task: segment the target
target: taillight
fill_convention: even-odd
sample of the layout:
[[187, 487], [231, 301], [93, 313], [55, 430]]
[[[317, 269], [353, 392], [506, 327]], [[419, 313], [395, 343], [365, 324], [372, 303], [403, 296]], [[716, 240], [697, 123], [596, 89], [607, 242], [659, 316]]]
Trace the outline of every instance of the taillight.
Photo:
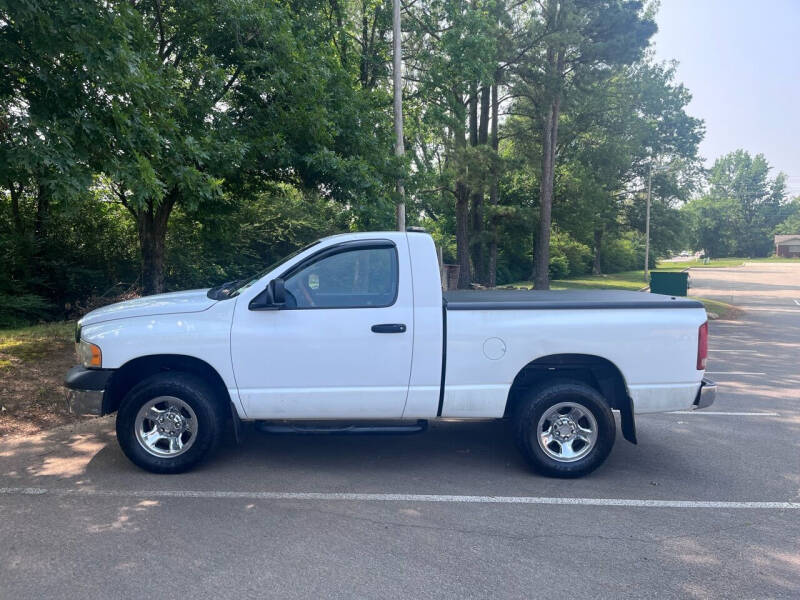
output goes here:
[[708, 351], [708, 321], [699, 326], [698, 337], [697, 366], [696, 366], [697, 370], [705, 370], [707, 361]]

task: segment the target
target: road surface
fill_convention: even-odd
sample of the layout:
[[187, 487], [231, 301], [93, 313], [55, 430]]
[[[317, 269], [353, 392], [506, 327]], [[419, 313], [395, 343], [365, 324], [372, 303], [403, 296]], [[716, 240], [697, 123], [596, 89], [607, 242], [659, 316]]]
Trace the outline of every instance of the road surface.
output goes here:
[[693, 293], [736, 303], [746, 310], [737, 322], [712, 321], [709, 372], [721, 384], [716, 404], [704, 413], [650, 415], [638, 417], [639, 446], [619, 440], [606, 465], [589, 477], [574, 481], [545, 479], [528, 472], [502, 423], [436, 424], [424, 435], [404, 437], [274, 437], [252, 432], [241, 447], [227, 441], [216, 456], [196, 470], [181, 476], [155, 476], [138, 470], [123, 457], [114, 440], [112, 418], [104, 418], [33, 437], [0, 440], [0, 598], [93, 597], [138, 598], [274, 597], [279, 598], [645, 598], [800, 598], [800, 265], [760, 265], [692, 271]]

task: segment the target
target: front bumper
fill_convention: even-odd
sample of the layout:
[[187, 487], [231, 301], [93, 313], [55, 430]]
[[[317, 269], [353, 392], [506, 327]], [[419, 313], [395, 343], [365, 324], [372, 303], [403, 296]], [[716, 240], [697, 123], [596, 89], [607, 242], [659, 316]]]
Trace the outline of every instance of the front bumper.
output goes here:
[[103, 414], [103, 400], [106, 387], [114, 371], [110, 369], [88, 369], [81, 366], [75, 366], [68, 371], [64, 384], [67, 389], [66, 400], [69, 412], [82, 416], [99, 416]]
[[693, 409], [702, 409], [712, 405], [715, 400], [717, 384], [711, 380], [703, 377], [703, 379], [693, 404]]

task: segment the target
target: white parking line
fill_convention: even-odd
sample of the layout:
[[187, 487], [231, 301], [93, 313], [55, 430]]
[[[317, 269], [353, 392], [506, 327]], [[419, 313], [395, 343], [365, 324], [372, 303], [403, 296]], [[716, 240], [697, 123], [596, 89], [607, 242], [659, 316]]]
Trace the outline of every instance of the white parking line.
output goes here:
[[709, 352], [733, 353], [758, 353], [758, 351], [756, 350], [741, 350], [719, 349], [709, 349]]
[[794, 303], [798, 305], [799, 307], [800, 305], [800, 300], [796, 299], [794, 299]]
[[707, 371], [706, 373], [710, 375], [754, 375], [761, 376], [766, 375], [766, 373], [760, 372], [753, 372], [731, 371], [727, 371], [717, 372]]
[[764, 417], [771, 416], [769, 417], [781, 416], [777, 413], [773, 412], [730, 412], [708, 411], [702, 410], [671, 411], [668, 414], [684, 414], [682, 415], [691, 414], [705, 415], [728, 416], [753, 416]]
[[513, 496], [488, 496], [367, 493], [264, 492], [202, 491], [158, 490], [101, 490], [54, 488], [0, 488], [0, 495], [102, 497], [166, 498], [273, 500], [391, 502], [457, 503], [488, 504], [518, 504], [658, 508], [757, 509], [800, 509], [800, 502], [780, 501], [708, 501], [605, 498], [545, 497]]

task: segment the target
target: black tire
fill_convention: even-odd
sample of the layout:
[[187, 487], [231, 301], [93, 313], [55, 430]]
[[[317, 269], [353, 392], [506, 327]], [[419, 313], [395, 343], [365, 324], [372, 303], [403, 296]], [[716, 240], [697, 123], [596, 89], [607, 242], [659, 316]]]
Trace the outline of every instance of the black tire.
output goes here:
[[[219, 440], [224, 419], [212, 389], [204, 380], [191, 374], [178, 372], [164, 372], [149, 377], [132, 388], [122, 400], [116, 419], [116, 430], [118, 442], [125, 455], [135, 464], [144, 470], [161, 474], [171, 474], [184, 472], [192, 468], [207, 456], [216, 446]], [[136, 421], [139, 410], [150, 401], [160, 396], [175, 397], [190, 406], [197, 420], [195, 438], [189, 448], [182, 453], [172, 457], [159, 457], [149, 452], [137, 438], [136, 429]]]
[[[614, 444], [616, 433], [616, 425], [612, 411], [603, 396], [594, 388], [581, 382], [558, 380], [535, 387], [528, 391], [521, 400], [513, 422], [516, 443], [532, 468], [537, 472], [546, 476], [562, 478], [575, 478], [583, 476], [595, 470], [606, 460]], [[590, 412], [595, 421], [597, 433], [593, 446], [587, 443], [586, 454], [567, 463], [566, 458], [561, 460], [552, 457], [540, 445], [538, 427], [543, 416], [557, 405], [566, 402], [579, 405]], [[557, 442], [551, 448], [559, 449], [561, 445]], [[543, 428], [548, 428], [549, 421], [545, 421]], [[584, 425], [590, 421], [583, 421]], [[582, 445], [577, 452], [581, 451]]]

